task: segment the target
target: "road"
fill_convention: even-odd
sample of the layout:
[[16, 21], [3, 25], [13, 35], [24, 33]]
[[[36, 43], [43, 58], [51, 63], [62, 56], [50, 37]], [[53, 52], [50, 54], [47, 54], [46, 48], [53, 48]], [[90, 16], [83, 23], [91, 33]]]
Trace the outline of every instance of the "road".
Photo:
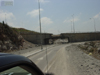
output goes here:
[[[48, 54], [47, 52], [48, 60], [48, 72], [50, 73], [54, 73], [54, 75], [100, 75], [100, 60], [98, 60], [94, 58], [83, 52], [82, 51], [80, 48], [79, 49], [77, 45], [80, 43], [71, 43], [69, 44], [62, 44], [48, 49]], [[28, 58], [31, 59], [34, 63], [35, 61], [35, 63], [43, 72], [47, 72], [47, 66], [46, 55], [46, 51], [43, 51], [39, 53]]]
[[[44, 50], [39, 52], [35, 54], [34, 53], [35, 50], [31, 49], [25, 50], [24, 52], [24, 50], [20, 52], [21, 51], [15, 52], [18, 53], [23, 53], [22, 55], [26, 56], [27, 58], [26, 54], [27, 55], [31, 53], [33, 54], [27, 57], [32, 60], [44, 73], [48, 72], [49, 73], [54, 73], [54, 75], [100, 75], [100, 60], [98, 60], [87, 54], [82, 51], [78, 46], [78, 44], [82, 43], [81, 44], [85, 43], [83, 42], [79, 42], [81, 43], [75, 43], [61, 44], [51, 45], [46, 47], [46, 45], [44, 49]], [[47, 52], [47, 59], [46, 56], [46, 50]]]
[[[50, 62], [51, 64], [54, 60], [54, 58], [57, 53], [61, 48], [65, 46], [66, 45], [58, 45], [56, 46], [55, 46], [51, 48], [47, 49], [47, 59], [46, 56], [46, 50], [43, 51], [35, 55], [28, 57], [30, 59], [44, 72], [48, 71], [47, 70], [47, 66], [49, 70], [50, 66]], [[49, 64], [48, 66], [46, 65]]]

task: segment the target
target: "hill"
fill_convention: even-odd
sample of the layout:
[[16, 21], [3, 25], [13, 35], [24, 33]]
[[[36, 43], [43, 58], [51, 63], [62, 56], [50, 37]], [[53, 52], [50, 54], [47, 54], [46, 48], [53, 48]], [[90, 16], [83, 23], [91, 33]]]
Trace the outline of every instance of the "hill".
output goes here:
[[[28, 45], [30, 46], [33, 47], [34, 44], [29, 43], [28, 41], [25, 40], [24, 38], [21, 36], [20, 33], [26, 33], [26, 32], [31, 32], [35, 34], [38, 34], [38, 32], [34, 32], [34, 31], [27, 30], [23, 28], [13, 28], [9, 26], [3, 22], [3, 23], [0, 22], [0, 52], [3, 52], [4, 51], [4, 52], [9, 50], [19, 50], [21, 46], [21, 48], [24, 48], [24, 47], [27, 48], [28, 47]], [[27, 45], [27, 44], [29, 44]], [[25, 45], [25, 46], [24, 46]]]
[[9, 50], [17, 49], [21, 46], [23, 46], [23, 44], [24, 40], [22, 36], [20, 35], [19, 34], [16, 30], [13, 29], [3, 22], [4, 23], [0, 23], [0, 51]]
[[21, 33], [30, 33], [39, 34], [39, 33], [34, 31], [28, 30], [24, 28], [11, 28], [16, 31], [20, 34]]

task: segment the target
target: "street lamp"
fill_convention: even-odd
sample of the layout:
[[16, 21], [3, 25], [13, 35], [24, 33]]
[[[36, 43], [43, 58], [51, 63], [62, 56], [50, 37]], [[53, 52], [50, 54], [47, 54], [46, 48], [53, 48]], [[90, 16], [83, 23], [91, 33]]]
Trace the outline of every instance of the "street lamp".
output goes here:
[[38, 4], [39, 12], [39, 18], [40, 30], [40, 35], [41, 47], [41, 51], [43, 49], [42, 44], [42, 36], [41, 32], [42, 34], [41, 27], [41, 20], [40, 9], [40, 1], [38, 0]]
[[89, 18], [94, 20], [94, 29], [96, 33], [96, 28], [95, 19], [93, 18]]
[[[94, 29], [95, 31], [93, 32], [96, 32], [96, 28], [95, 19], [93, 18], [89, 18], [94, 20]], [[96, 39], [96, 33], [95, 35], [95, 41]]]
[[73, 30], [75, 33], [74, 21], [74, 14], [72, 15], [73, 19]]
[[5, 23], [7, 23], [6, 20], [6, 13], [5, 16]]
[[71, 22], [71, 33], [72, 31], [72, 20]]

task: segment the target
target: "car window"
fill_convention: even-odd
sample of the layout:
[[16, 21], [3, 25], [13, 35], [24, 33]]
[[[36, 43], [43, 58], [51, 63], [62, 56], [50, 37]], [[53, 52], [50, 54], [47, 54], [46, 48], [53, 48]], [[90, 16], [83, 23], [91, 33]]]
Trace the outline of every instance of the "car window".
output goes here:
[[[19, 66], [17, 66], [12, 68], [11, 68], [0, 73], [0, 75], [34, 75], [28, 71], [25, 69]], [[37, 74], [33, 74], [35, 75]]]

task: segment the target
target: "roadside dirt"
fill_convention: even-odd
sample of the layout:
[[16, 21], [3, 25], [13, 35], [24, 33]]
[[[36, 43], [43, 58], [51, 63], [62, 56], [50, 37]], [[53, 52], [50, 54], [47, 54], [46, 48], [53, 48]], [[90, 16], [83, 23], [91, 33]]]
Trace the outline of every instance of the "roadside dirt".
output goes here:
[[54, 73], [54, 75], [100, 75], [100, 60], [98, 60], [93, 57], [92, 57], [89, 55], [83, 52], [77, 45], [73, 44], [71, 45], [61, 49], [56, 55], [56, 59], [53, 61], [55, 61], [52, 66], [49, 70], [49, 73]]
[[[66, 74], [67, 70], [67, 65], [66, 60], [65, 47], [64, 47], [60, 49], [57, 53], [55, 57], [53, 62], [50, 64], [49, 65], [50, 69], [49, 67], [49, 71], [47, 72], [52, 73], [55, 75], [66, 75], [67, 73]], [[50, 67], [50, 66], [51, 66], [52, 67]]]
[[100, 41], [91, 41], [89, 42], [84, 42], [83, 44], [79, 44], [78, 46], [81, 50], [87, 54], [91, 55], [91, 56], [95, 57], [95, 58], [100, 60]]

